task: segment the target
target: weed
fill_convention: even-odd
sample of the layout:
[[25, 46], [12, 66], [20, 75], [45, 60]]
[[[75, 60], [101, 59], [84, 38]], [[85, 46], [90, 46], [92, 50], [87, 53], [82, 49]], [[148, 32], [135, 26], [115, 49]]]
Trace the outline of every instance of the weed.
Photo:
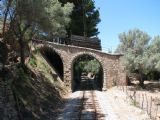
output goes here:
[[138, 107], [139, 105], [139, 104], [136, 100], [132, 100], [131, 103], [131, 105]]
[[37, 66], [36, 61], [37, 60], [33, 57], [31, 57], [29, 61], [29, 63], [31, 66], [35, 66], [36, 67]]

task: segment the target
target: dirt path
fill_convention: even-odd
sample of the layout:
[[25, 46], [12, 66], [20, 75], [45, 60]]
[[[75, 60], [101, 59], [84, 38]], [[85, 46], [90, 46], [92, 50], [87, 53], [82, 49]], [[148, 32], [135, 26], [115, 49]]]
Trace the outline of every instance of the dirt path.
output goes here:
[[94, 95], [96, 95], [96, 91], [79, 91], [72, 93], [70, 97], [68, 98], [70, 98], [66, 104], [66, 105], [62, 113], [62, 115], [61, 113], [57, 119], [60, 120], [97, 120], [97, 118], [101, 118], [101, 120], [105, 117], [102, 112], [100, 108], [99, 107], [98, 101], [96, 96]]
[[145, 112], [140, 109], [135, 107], [127, 102], [126, 103], [125, 97], [126, 97], [124, 93], [116, 89], [111, 89], [106, 92], [94, 91], [78, 91], [71, 94], [70, 98], [66, 104], [66, 105], [63, 111], [59, 116], [57, 119], [60, 120], [150, 120], [148, 116]]
[[97, 91], [97, 96], [100, 104], [100, 108], [101, 106], [103, 112], [106, 116], [105, 115], [105, 120], [150, 120], [146, 112], [145, 112], [140, 109], [133, 106], [130, 101], [126, 101], [126, 95], [122, 92], [116, 89], [112, 89], [105, 92], [101, 92]]

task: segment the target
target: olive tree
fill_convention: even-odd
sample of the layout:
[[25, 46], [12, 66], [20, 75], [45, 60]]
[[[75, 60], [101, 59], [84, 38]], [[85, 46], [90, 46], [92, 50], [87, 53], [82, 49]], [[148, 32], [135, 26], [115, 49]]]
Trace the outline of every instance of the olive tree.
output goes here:
[[150, 36], [146, 33], [138, 29], [132, 29], [134, 30], [130, 30], [126, 33], [122, 33], [119, 35], [120, 43], [118, 50], [122, 53], [124, 54], [122, 58], [121, 59], [122, 64], [124, 65], [126, 70], [128, 74], [133, 73], [133, 72], [139, 74], [139, 83], [142, 88], [144, 85], [144, 78], [143, 80], [142, 75], [147, 73], [146, 62], [147, 64], [148, 58], [148, 52], [147, 54], [148, 48], [148, 44], [150, 40]]
[[146, 65], [148, 69], [149, 70], [151, 75], [152, 75], [152, 78], [157, 79], [158, 79], [160, 70], [160, 36], [155, 36], [157, 37], [154, 37], [150, 44], [149, 48], [147, 54], [148, 52], [148, 60]]
[[[25, 36], [26, 38], [26, 34], [30, 34], [29, 37], [30, 39], [33, 36], [35, 31], [37, 32], [37, 31], [42, 33], [46, 35], [52, 34], [53, 35], [65, 35], [66, 33], [65, 29], [66, 25], [70, 22], [69, 14], [70, 16], [72, 9], [73, 5], [71, 4], [66, 4], [66, 5], [62, 7], [60, 3], [56, 0], [12, 0], [12, 5], [11, 3], [8, 11], [9, 13], [8, 19], [9, 17], [10, 24], [10, 30], [13, 31], [13, 32], [17, 39], [20, 45], [20, 50], [21, 62], [23, 66], [25, 61], [24, 56], [24, 48], [26, 44], [25, 43], [27, 42]], [[4, 4], [6, 1], [7, 0], [4, 0]]]

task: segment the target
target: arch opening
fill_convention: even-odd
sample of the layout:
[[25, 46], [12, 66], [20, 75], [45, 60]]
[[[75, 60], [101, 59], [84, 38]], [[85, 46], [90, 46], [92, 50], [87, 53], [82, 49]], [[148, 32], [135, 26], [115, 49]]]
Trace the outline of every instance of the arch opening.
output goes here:
[[103, 87], [103, 73], [104, 75], [103, 70], [103, 68], [101, 64], [94, 56], [86, 54], [82, 54], [84, 55], [80, 55], [73, 60], [72, 67], [72, 83], [71, 88], [72, 86], [72, 92], [79, 90], [99, 90], [101, 91]]
[[62, 81], [64, 77], [63, 72], [63, 63], [62, 59], [58, 53], [52, 49], [47, 47], [45, 47], [41, 49], [41, 53], [48, 63], [50, 64], [57, 74], [61, 79]]

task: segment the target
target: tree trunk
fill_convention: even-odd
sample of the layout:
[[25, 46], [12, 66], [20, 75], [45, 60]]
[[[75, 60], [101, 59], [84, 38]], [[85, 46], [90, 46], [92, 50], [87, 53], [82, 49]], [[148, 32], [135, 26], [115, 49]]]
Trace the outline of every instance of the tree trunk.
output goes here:
[[[2, 63], [2, 68], [0, 68], [0, 71], [4, 72], [2, 71], [5, 70], [5, 65], [7, 61], [8, 54], [8, 50], [6, 44], [2, 42], [0, 42], [0, 57], [1, 55], [0, 60], [1, 65]], [[2, 75], [3, 75], [4, 74], [2, 74]]]
[[128, 75], [126, 77], [126, 85], [130, 86], [131, 85], [131, 81]]
[[144, 87], [144, 79], [142, 77], [142, 73], [139, 73], [139, 84], [143, 89]]
[[[5, 34], [5, 27], [6, 27], [7, 16], [9, 11], [9, 8], [11, 6], [12, 0], [10, 0], [8, 2], [6, 10], [4, 15], [4, 21], [3, 22], [2, 36], [3, 36], [3, 38], [4, 38], [4, 34]], [[4, 39], [3, 39], [4, 40]], [[5, 41], [4, 42], [5, 42]]]
[[25, 63], [24, 49], [24, 46], [23, 37], [20, 37], [19, 40], [20, 47], [20, 51], [21, 63], [22, 67], [24, 67]]

